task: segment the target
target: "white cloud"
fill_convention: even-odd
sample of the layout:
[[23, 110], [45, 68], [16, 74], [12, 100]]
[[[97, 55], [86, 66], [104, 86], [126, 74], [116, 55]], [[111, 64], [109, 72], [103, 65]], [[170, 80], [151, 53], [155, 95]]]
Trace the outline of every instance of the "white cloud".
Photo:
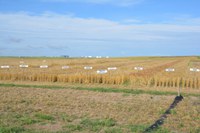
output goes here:
[[100, 4], [108, 4], [113, 5], [124, 6], [128, 6], [137, 4], [142, 2], [145, 0], [42, 0], [40, 1], [47, 2], [74, 2], [72, 3], [76, 2], [81, 3], [85, 3]]
[[31, 15], [24, 13], [0, 13], [0, 46], [8, 50], [11, 48], [16, 50], [25, 49], [26, 52], [35, 53], [32, 51], [44, 53], [43, 49], [48, 49], [49, 51], [58, 50], [57, 54], [61, 54], [67, 51], [73, 54], [80, 54], [80, 51], [85, 51], [86, 54], [89, 51], [96, 51], [92, 54], [97, 54], [98, 49], [110, 49], [115, 48], [119, 46], [128, 47], [128, 49], [150, 48], [152, 46], [156, 47], [160, 47], [165, 44], [172, 45], [176, 45], [175, 47], [189, 43], [193, 43], [196, 48], [199, 41], [200, 29], [200, 25], [190, 25], [168, 24], [128, 24], [128, 25], [113, 21], [104, 19], [86, 18], [80, 18], [69, 15], [63, 15], [52, 13], [46, 13], [39, 15]]
[[126, 19], [122, 21], [123, 23], [130, 24], [137, 23], [141, 23], [141, 21], [136, 19]]

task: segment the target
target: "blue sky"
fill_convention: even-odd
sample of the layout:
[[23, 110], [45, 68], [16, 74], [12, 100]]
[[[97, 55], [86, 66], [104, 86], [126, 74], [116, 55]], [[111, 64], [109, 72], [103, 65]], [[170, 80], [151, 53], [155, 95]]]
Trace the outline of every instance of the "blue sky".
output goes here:
[[0, 56], [58, 56], [62, 55], [79, 56], [153, 56], [168, 56], [191, 55], [200, 55], [200, 2], [199, 0], [115, 0], [0, 0]]

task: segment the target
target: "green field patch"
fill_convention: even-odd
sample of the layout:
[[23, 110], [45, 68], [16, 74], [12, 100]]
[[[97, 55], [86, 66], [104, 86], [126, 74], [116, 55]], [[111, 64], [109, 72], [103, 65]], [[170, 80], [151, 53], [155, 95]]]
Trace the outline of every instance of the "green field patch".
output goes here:
[[52, 121], [56, 119], [52, 116], [44, 114], [38, 113], [39, 114], [35, 114], [35, 117], [39, 119]]
[[22, 127], [1, 127], [0, 125], [0, 133], [21, 133], [25, 131], [26, 130]]
[[41, 121], [30, 117], [25, 116], [18, 119], [22, 122], [22, 125], [29, 125], [33, 124], [38, 123]]
[[60, 116], [62, 121], [66, 122], [70, 122], [68, 123], [75, 121], [73, 120], [77, 119], [77, 117], [73, 115], [72, 116], [65, 114], [61, 114]]
[[83, 127], [90, 129], [92, 131], [98, 131], [104, 127], [111, 127], [116, 125], [116, 122], [112, 119], [93, 119], [85, 118], [79, 123], [83, 125]]
[[106, 133], [123, 133], [122, 129], [118, 127], [111, 127], [113, 128], [108, 128], [103, 131]]
[[70, 124], [66, 126], [65, 127], [70, 131], [79, 131], [83, 130], [83, 129], [82, 125], [78, 124]]
[[130, 125], [129, 128], [131, 131], [131, 132], [138, 133], [142, 132], [149, 126], [143, 125]]
[[83, 131], [98, 132], [101, 130], [105, 129], [105, 127], [107, 131], [109, 129], [107, 128], [112, 128], [116, 125], [116, 121], [112, 119], [94, 119], [86, 118], [82, 118], [79, 123], [70, 123], [63, 127], [68, 131]]

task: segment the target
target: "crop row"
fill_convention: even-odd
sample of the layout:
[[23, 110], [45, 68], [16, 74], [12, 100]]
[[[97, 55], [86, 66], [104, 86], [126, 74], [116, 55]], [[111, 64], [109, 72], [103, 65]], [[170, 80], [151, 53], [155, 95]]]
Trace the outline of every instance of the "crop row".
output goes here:
[[200, 78], [196, 76], [197, 77], [167, 77], [153, 76], [149, 77], [145, 76], [146, 77], [141, 76], [129, 75], [116, 74], [114, 75], [110, 74], [106, 75], [90, 74], [57, 74], [39, 73], [35, 74], [29, 73], [0, 73], [0, 80], [21, 81], [29, 81], [50, 82], [62, 82], [69, 83], [90, 84], [96, 84], [94, 83], [103, 84], [124, 85], [136, 86], [145, 87], [176, 87], [189, 88], [193, 88], [200, 89]]

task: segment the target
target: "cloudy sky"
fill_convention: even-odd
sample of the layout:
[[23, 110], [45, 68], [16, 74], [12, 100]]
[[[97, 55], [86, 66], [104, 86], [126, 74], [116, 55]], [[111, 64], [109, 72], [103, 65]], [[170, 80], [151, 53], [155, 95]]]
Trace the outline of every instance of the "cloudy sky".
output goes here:
[[58, 56], [62, 55], [79, 56], [159, 56], [200, 55], [200, 0], [0, 0], [0, 56]]

